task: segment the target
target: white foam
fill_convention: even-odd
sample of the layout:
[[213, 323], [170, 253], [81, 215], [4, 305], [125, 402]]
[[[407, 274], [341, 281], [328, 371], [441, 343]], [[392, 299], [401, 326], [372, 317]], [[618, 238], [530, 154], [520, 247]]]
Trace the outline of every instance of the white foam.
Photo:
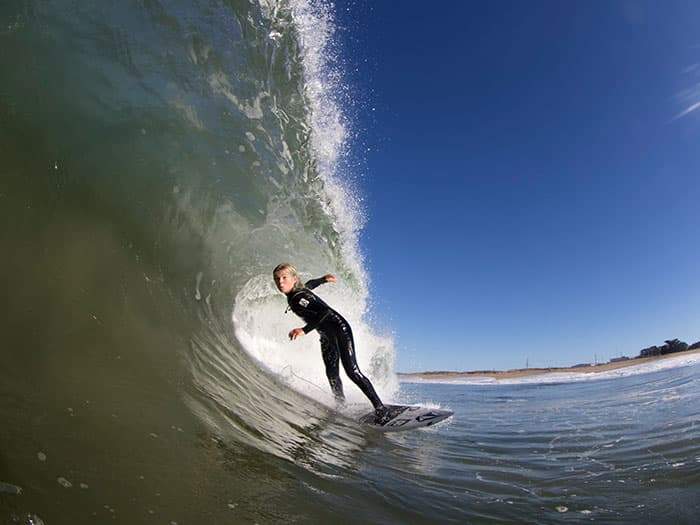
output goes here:
[[293, 0], [290, 4], [293, 22], [297, 31], [304, 73], [305, 96], [309, 106], [309, 122], [311, 133], [311, 145], [319, 176], [323, 179], [328, 200], [320, 202], [327, 214], [334, 218], [334, 225], [340, 236], [345, 263], [357, 277], [363, 287], [363, 300], [366, 299], [367, 278], [359, 245], [359, 233], [364, 223], [364, 216], [360, 199], [347, 180], [343, 180], [339, 170], [339, 162], [348, 152], [348, 142], [350, 122], [337, 99], [344, 90], [342, 73], [338, 64], [338, 57], [333, 47], [333, 37], [335, 30], [332, 4], [321, 0]]
[[700, 363], [700, 354], [696, 353], [675, 356], [644, 363], [596, 373], [580, 373], [570, 372], [564, 373], [550, 372], [526, 377], [506, 379], [498, 379], [483, 376], [470, 378], [463, 378], [445, 379], [433, 378], [427, 379], [415, 377], [403, 377], [400, 381], [408, 383], [430, 383], [451, 384], [484, 385], [533, 384], [544, 384], [601, 380], [650, 373], [668, 369], [695, 365]]

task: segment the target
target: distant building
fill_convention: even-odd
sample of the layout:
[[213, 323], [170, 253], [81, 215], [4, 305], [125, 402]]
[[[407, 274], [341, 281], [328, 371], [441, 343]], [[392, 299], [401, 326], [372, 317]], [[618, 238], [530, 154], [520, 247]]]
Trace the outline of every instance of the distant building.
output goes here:
[[573, 366], [572, 368], [576, 368], [592, 366], [591, 365], [590, 363], [581, 363]]
[[623, 356], [619, 357], [610, 359], [609, 363], [613, 363], [625, 361], [630, 359], [630, 358], [626, 356]]

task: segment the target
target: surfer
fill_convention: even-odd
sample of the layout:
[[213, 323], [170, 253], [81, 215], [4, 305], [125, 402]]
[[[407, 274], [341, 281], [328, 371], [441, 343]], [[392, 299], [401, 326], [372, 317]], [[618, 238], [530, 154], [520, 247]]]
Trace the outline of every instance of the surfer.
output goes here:
[[339, 374], [339, 359], [342, 363], [346, 374], [362, 391], [372, 403], [378, 420], [386, 416], [387, 410], [375, 391], [370, 381], [360, 371], [356, 361], [353, 336], [349, 323], [337, 312], [310, 290], [324, 283], [337, 281], [335, 276], [328, 274], [320, 278], [310, 280], [303, 284], [294, 266], [288, 263], [281, 263], [273, 271], [273, 277], [278, 290], [287, 296], [288, 310], [290, 309], [307, 323], [304, 327], [292, 329], [289, 333], [289, 338], [293, 340], [316, 329], [320, 336], [322, 355], [331, 389], [337, 401], [343, 404], [345, 399], [341, 380]]

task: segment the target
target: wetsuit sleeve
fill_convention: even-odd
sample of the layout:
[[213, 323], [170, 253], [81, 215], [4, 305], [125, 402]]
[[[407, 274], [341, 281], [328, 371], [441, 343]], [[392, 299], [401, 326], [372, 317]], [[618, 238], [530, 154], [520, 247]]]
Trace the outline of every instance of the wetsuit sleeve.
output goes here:
[[322, 284], [326, 283], [325, 277], [320, 277], [322, 278], [312, 279], [306, 282], [305, 287], [310, 290], [311, 290], [317, 287]]
[[303, 293], [303, 297], [299, 298], [299, 304], [304, 306], [305, 312], [304, 318], [308, 320], [306, 325], [302, 329], [306, 334], [315, 329], [321, 324], [332, 311], [323, 301], [314, 294], [310, 292]]

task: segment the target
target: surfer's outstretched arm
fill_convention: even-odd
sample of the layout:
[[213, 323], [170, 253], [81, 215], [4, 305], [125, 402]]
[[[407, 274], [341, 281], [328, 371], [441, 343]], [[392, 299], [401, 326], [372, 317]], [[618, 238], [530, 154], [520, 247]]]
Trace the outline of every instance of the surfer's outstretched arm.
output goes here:
[[305, 287], [310, 290], [311, 290], [327, 282], [336, 282], [337, 280], [335, 276], [331, 274], [327, 274], [322, 277], [315, 279], [311, 279], [305, 283]]

